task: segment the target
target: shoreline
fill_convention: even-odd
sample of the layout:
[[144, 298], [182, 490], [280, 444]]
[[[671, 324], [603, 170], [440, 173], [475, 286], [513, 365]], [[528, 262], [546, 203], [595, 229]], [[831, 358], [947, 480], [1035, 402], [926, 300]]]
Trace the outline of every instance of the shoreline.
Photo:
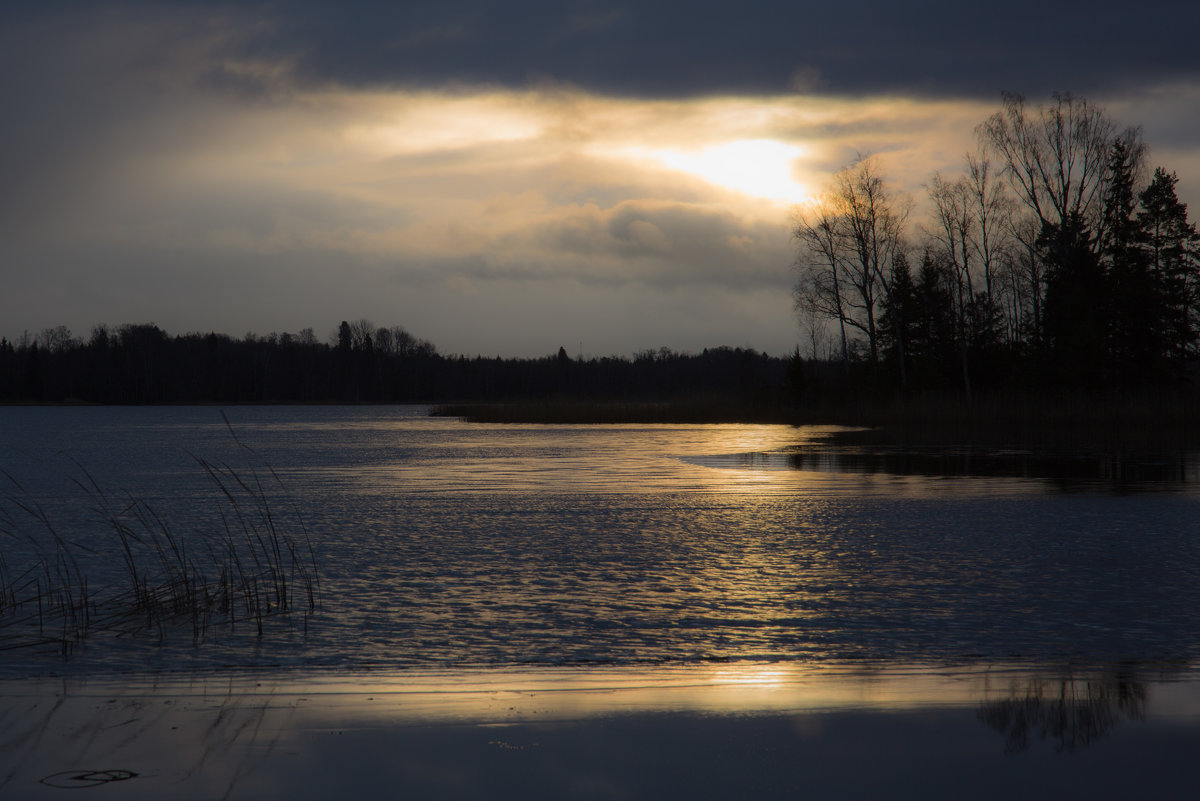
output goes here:
[[423, 416], [460, 420], [466, 423], [567, 426], [614, 425], [772, 425], [844, 429], [831, 437], [831, 444], [931, 447], [977, 446], [981, 447], [1124, 448], [1161, 448], [1200, 447], [1200, 396], [1182, 393], [1124, 393], [1050, 395], [1019, 393], [984, 396], [969, 402], [956, 395], [934, 395], [904, 398], [851, 397], [836, 403], [785, 404], [702, 397], [664, 400], [622, 400], [560, 397], [477, 402], [344, 403], [278, 402], [233, 403], [195, 402], [163, 404], [0, 403], [0, 409], [56, 408], [113, 408], [136, 409], [171, 408], [341, 408], [422, 410]]
[[1200, 401], [1189, 395], [1146, 395], [1058, 396], [1020, 395], [984, 397], [969, 403], [957, 397], [942, 396], [893, 400], [852, 399], [835, 406], [781, 406], [702, 401], [624, 402], [543, 400], [485, 403], [431, 404], [430, 416], [458, 418], [470, 423], [558, 425], [646, 424], [748, 424], [859, 429], [835, 434], [832, 441], [848, 438], [857, 442], [928, 447], [962, 445], [1075, 447], [1101, 445], [1116, 447], [1149, 446], [1200, 446]]

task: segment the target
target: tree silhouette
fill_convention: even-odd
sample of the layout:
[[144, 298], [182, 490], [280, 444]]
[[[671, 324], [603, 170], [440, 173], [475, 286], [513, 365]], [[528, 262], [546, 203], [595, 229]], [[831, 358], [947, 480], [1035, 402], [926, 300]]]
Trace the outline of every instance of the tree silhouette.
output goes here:
[[875, 366], [880, 347], [891, 378], [874, 389], [904, 393], [957, 386], [968, 400], [978, 391], [1066, 389], [1093, 391], [1181, 385], [1200, 370], [1200, 238], [1176, 192], [1177, 176], [1159, 167], [1147, 184], [1142, 176], [1146, 150], [1139, 127], [1119, 128], [1100, 107], [1071, 94], [1056, 94], [1047, 105], [1031, 106], [1020, 95], [1005, 93], [1000, 109], [976, 129], [986, 152], [969, 155], [959, 176], [934, 175], [928, 186], [932, 213], [925, 225], [920, 275], [909, 270], [902, 227], [907, 206], [888, 193], [875, 160], [859, 161], [833, 175], [832, 190], [794, 219], [793, 232], [799, 246], [795, 305], [810, 342], [819, 341], [818, 318], [837, 325], [843, 361]]
[[849, 357], [846, 326], [853, 327], [866, 336], [870, 361], [873, 366], [879, 363], [879, 334], [878, 317], [889, 302], [888, 289], [893, 259], [903, 251], [903, 233], [910, 206], [908, 198], [891, 189], [882, 176], [876, 158], [860, 155], [854, 162], [834, 175], [831, 189], [812, 207], [794, 221], [793, 235], [801, 243], [801, 255], [797, 262], [801, 275], [794, 294], [798, 303], [803, 303], [837, 321], [841, 330], [843, 358]]
[[1176, 192], [1177, 176], [1160, 167], [1156, 169], [1150, 183], [1139, 196], [1141, 207], [1136, 219], [1138, 242], [1150, 273], [1160, 287], [1163, 309], [1163, 325], [1167, 357], [1178, 365], [1195, 354], [1197, 334], [1197, 301], [1200, 297], [1200, 261], [1197, 254], [1200, 236], [1187, 218], [1187, 206], [1179, 201]]

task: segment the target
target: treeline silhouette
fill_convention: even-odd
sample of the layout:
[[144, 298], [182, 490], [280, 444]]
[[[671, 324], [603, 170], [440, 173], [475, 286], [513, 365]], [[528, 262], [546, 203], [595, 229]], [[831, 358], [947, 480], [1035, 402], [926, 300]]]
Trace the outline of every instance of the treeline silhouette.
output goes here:
[[629, 400], [723, 399], [743, 403], [778, 403], [785, 393], [790, 361], [747, 349], [720, 347], [689, 355], [665, 349], [641, 352], [632, 357], [571, 358], [561, 346], [556, 355], [529, 359], [441, 355], [432, 343], [413, 336], [401, 327], [377, 327], [365, 320], [343, 322], [326, 343], [317, 339], [312, 330], [238, 339], [219, 333], [171, 335], [154, 324], [130, 324], [117, 327], [97, 326], [87, 341], [74, 337], [66, 327], [49, 328], [35, 336], [26, 333], [15, 344], [0, 338], [0, 401], [43, 403], [79, 402], [109, 404], [241, 403], [432, 403], [454, 401], [505, 401], [538, 398]]
[[1200, 350], [1200, 237], [1176, 191], [1177, 175], [1160, 166], [1150, 171], [1139, 128], [1120, 129], [1098, 107], [1072, 95], [1055, 95], [1051, 103], [1033, 109], [1020, 95], [1006, 94], [1001, 109], [978, 126], [979, 151], [967, 155], [960, 175], [934, 175], [927, 185], [928, 218], [913, 222], [914, 199], [887, 184], [877, 159], [863, 156], [835, 175], [828, 192], [795, 216], [793, 231], [798, 244], [796, 304], [810, 357], [843, 363], [837, 391], [886, 397], [954, 394], [968, 402], [975, 395], [1048, 392], [1087, 395], [1186, 389], [1194, 382]]

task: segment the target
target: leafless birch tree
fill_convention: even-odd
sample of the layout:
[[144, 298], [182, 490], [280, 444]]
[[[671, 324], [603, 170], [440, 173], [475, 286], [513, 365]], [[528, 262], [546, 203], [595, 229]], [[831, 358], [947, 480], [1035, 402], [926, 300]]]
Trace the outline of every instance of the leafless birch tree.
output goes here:
[[830, 191], [796, 218], [793, 232], [801, 247], [797, 263], [801, 275], [795, 294], [796, 301], [837, 320], [841, 332], [843, 359], [848, 359], [847, 325], [865, 334], [872, 364], [879, 363], [877, 318], [887, 303], [891, 264], [903, 245], [903, 229], [911, 205], [906, 197], [894, 194], [884, 182], [874, 157], [862, 157], [835, 175]]

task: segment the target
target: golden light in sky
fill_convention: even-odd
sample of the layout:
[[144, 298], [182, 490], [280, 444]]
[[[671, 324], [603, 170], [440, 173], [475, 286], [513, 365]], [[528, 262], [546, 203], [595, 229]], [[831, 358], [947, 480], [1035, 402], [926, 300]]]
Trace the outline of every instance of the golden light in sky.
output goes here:
[[804, 147], [768, 139], [745, 139], [693, 149], [632, 149], [632, 155], [655, 160], [667, 167], [697, 176], [713, 184], [754, 197], [767, 199], [787, 204], [802, 203], [810, 197], [811, 189], [794, 179], [796, 160], [807, 153]]
[[440, 96], [428, 94], [386, 96], [368, 99], [384, 109], [373, 109], [368, 119], [352, 121], [342, 134], [348, 141], [380, 155], [426, 153], [476, 147], [490, 143], [530, 141], [542, 135], [544, 122], [537, 113], [529, 113], [515, 97], [492, 93], [482, 93], [472, 96]]
[[[780, 130], [782, 119], [794, 125], [802, 109], [781, 99], [750, 101], [722, 98], [686, 103], [625, 102], [579, 95], [487, 92], [449, 96], [426, 93], [366, 96], [356, 119], [349, 120], [342, 134], [344, 143], [377, 157], [440, 154], [440, 166], [448, 166], [445, 154], [456, 153], [465, 161], [496, 156], [513, 167], [514, 157], [526, 166], [577, 157], [597, 158], [626, 175], [649, 169], [661, 175], [664, 168], [681, 176], [701, 179], [715, 189], [739, 193], [749, 200], [788, 206], [808, 200], [813, 193], [811, 162], [820, 157], [818, 150], [797, 141], [796, 131]], [[482, 148], [505, 147], [484, 155]]]

